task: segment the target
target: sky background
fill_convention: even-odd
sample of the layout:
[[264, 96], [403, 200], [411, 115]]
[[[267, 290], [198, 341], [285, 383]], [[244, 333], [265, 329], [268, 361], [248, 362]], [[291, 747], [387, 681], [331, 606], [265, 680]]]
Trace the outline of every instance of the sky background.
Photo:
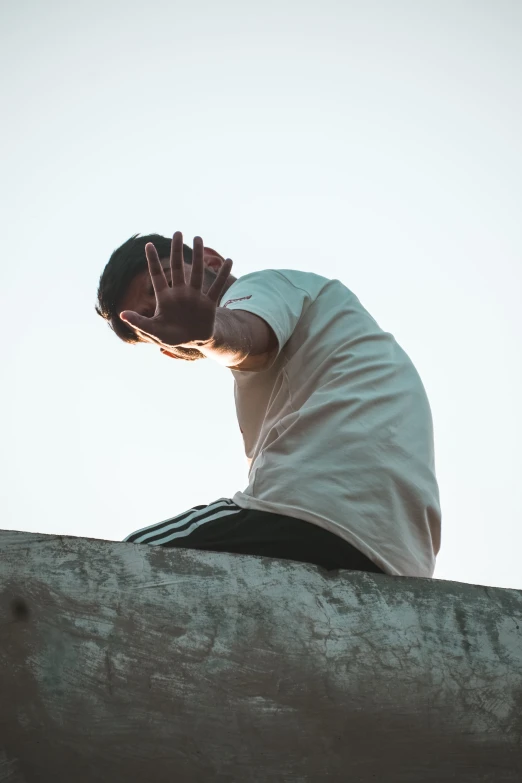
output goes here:
[[99, 277], [113, 250], [134, 234], [182, 232], [190, 247], [195, 235], [234, 263], [233, 276], [267, 268], [299, 269], [342, 280], [410, 355], [424, 382], [433, 411], [443, 524], [435, 578], [522, 589], [521, 401], [522, 397], [522, 4], [516, 0], [374, 0], [226, 2], [0, 1], [2, 260], [1, 264], [3, 437], [0, 528], [117, 540], [137, 529], [246, 488], [248, 470], [235, 413], [232, 372], [209, 360], [185, 364], [165, 358], [152, 345], [132, 347], [120, 342], [94, 310]]

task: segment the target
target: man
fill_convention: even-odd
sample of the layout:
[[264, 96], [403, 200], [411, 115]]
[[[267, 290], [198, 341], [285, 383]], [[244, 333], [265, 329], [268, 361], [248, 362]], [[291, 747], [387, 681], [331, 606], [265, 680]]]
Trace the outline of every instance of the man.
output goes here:
[[251, 554], [313, 563], [328, 569], [341, 568], [405, 576], [432, 577], [440, 544], [441, 517], [435, 472], [432, 418], [424, 387], [412, 363], [390, 333], [384, 332], [352, 293], [340, 282], [317, 274], [285, 269], [268, 269], [235, 278], [231, 274], [232, 263], [194, 237], [193, 251], [184, 244], [181, 232], [175, 232], [172, 241], [158, 235], [130, 239], [113, 253], [100, 279], [97, 310], [124, 342], [149, 342], [171, 359], [190, 361], [211, 358], [233, 371], [236, 407], [249, 465], [249, 486], [242, 492], [189, 510], [173, 518], [139, 530], [123, 539], [129, 542]]

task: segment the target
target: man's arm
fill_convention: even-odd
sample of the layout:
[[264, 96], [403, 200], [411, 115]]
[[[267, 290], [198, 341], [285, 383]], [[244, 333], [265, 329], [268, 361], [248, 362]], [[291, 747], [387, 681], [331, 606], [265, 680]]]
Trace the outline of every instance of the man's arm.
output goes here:
[[278, 341], [273, 330], [265, 320], [255, 314], [242, 310], [227, 310], [223, 308], [217, 308], [216, 315], [214, 334], [210, 342], [205, 345], [196, 345], [197, 349], [206, 356], [231, 369], [243, 371], [261, 371], [269, 364], [278, 348]]

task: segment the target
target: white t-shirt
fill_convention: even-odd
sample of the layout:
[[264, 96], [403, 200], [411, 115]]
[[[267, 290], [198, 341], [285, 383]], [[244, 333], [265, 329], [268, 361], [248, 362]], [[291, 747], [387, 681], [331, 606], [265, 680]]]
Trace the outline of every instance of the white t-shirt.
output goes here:
[[270, 269], [243, 275], [222, 296], [220, 307], [249, 311], [261, 317], [275, 330], [280, 350], [268, 369], [258, 372], [234, 371], [236, 410], [250, 466], [248, 487], [231, 498], [238, 506], [286, 515], [319, 525], [349, 542], [390, 575], [432, 577], [440, 545], [441, 517], [435, 467], [432, 417], [424, 386], [412, 362], [390, 333], [383, 331], [350, 290], [338, 280], [300, 271]]

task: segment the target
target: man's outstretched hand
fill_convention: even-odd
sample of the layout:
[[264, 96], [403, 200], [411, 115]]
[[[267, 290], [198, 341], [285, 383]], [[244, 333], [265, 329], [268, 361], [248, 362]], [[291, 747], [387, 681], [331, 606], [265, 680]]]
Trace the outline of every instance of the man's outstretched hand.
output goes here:
[[173, 236], [170, 259], [172, 287], [169, 286], [156, 249], [152, 243], [148, 243], [145, 248], [149, 271], [156, 298], [156, 308], [153, 318], [148, 318], [129, 310], [120, 313], [120, 317], [130, 325], [144, 341], [155, 343], [163, 348], [179, 346], [192, 348], [194, 343], [210, 342], [214, 334], [217, 305], [230, 273], [233, 263], [231, 259], [226, 259], [208, 291], [203, 294], [202, 287], [204, 272], [203, 260], [204, 248], [202, 237], [194, 237], [192, 266], [190, 282], [186, 284], [183, 257], [183, 234], [178, 231]]

